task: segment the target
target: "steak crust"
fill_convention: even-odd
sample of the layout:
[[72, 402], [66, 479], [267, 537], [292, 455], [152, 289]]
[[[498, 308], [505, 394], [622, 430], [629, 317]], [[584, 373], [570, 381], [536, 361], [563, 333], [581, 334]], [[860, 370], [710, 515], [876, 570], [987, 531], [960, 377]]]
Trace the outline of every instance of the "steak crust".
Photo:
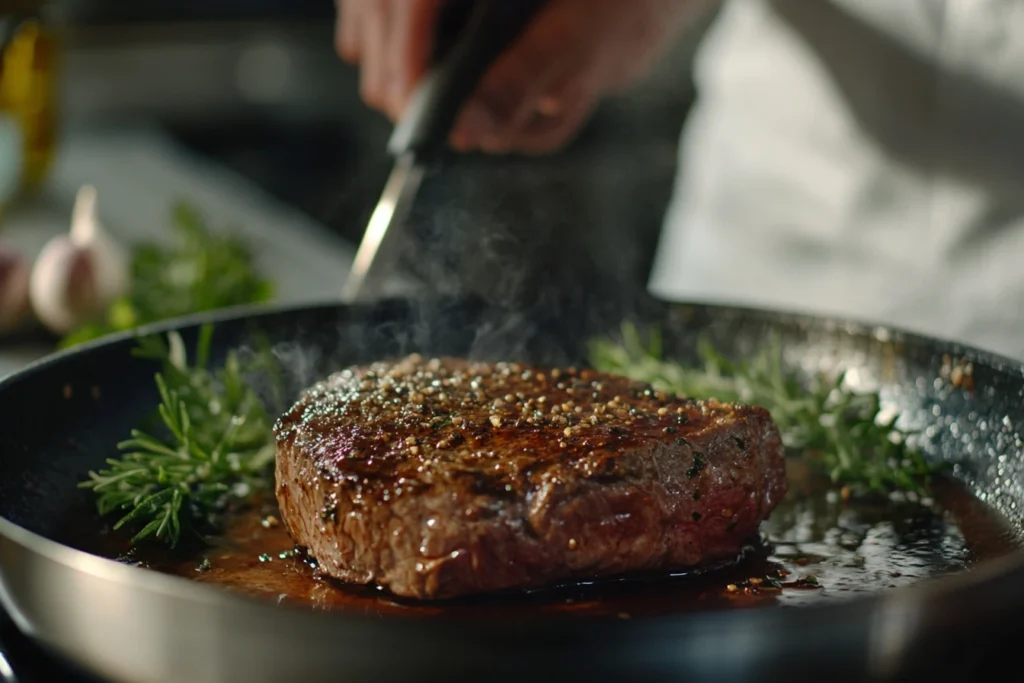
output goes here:
[[277, 423], [276, 493], [282, 519], [295, 543], [306, 548], [324, 574], [350, 583], [382, 585], [401, 597], [438, 599], [506, 589], [522, 589], [633, 572], [683, 570], [734, 559], [786, 492], [783, 449], [777, 427], [766, 410], [758, 407], [686, 399], [656, 391], [649, 385], [589, 370], [563, 370], [452, 359], [425, 359], [415, 355], [396, 361], [348, 368], [311, 387]]

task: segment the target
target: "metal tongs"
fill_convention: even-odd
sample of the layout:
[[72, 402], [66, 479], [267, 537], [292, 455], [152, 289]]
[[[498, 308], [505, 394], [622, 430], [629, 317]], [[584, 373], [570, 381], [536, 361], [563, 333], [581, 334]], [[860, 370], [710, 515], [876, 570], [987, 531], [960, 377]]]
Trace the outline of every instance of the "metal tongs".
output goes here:
[[516, 38], [547, 0], [452, 0], [444, 8], [436, 30], [434, 66], [425, 76], [389, 140], [387, 150], [397, 160], [368, 224], [342, 292], [343, 302], [350, 303], [372, 301], [380, 296], [395, 263], [402, 244], [402, 231], [427, 166], [438, 161], [446, 151], [449, 134], [459, 111], [489, 67]]

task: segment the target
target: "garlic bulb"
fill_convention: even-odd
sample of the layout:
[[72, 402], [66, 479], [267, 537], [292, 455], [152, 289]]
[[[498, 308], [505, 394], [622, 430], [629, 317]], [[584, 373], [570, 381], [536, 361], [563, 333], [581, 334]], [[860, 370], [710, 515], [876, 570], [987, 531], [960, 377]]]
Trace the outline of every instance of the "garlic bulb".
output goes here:
[[0, 334], [11, 332], [20, 327], [27, 317], [30, 310], [29, 293], [30, 265], [22, 258], [17, 253], [0, 248]]
[[78, 193], [73, 211], [70, 234], [54, 237], [44, 247], [33, 266], [29, 286], [29, 295], [32, 307], [37, 317], [47, 328], [58, 334], [65, 334], [84, 324], [100, 319], [114, 300], [126, 293], [129, 283], [128, 259], [121, 247], [106, 233], [96, 214], [96, 190], [91, 186], [83, 186]]

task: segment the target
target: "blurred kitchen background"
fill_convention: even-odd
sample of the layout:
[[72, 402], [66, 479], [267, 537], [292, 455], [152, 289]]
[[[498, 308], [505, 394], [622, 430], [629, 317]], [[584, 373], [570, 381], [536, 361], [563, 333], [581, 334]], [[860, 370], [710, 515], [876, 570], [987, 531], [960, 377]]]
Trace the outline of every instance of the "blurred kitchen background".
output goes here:
[[[126, 242], [160, 235], [174, 199], [188, 199], [212, 221], [248, 234], [285, 301], [334, 297], [392, 164], [384, 151], [391, 124], [359, 101], [356, 71], [336, 58], [333, 48], [334, 7], [331, 0], [64, 0], [45, 4], [45, 25], [53, 36], [56, 127], [53, 160], [40, 191], [9, 203], [0, 221], [1, 237], [30, 252], [55, 230], [65, 229], [76, 189], [85, 182], [97, 186], [101, 216], [114, 235]], [[436, 170], [423, 187], [411, 220], [415, 242], [410, 244], [403, 267], [433, 290], [470, 291], [515, 306], [553, 291], [611, 297], [644, 288], [675, 171], [678, 137], [692, 100], [689, 64], [705, 23], [688, 33], [648, 82], [604, 105], [572, 147], [548, 158], [458, 156]], [[27, 0], [0, 0], [7, 17], [35, 4]]]

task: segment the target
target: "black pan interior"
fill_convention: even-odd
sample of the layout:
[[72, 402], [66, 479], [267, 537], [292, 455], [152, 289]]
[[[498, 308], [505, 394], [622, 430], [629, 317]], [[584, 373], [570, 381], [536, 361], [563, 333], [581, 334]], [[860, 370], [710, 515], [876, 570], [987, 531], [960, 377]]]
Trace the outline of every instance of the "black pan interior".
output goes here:
[[[659, 325], [665, 333], [667, 353], [682, 360], [695, 360], [696, 338], [705, 334], [725, 353], [739, 358], [753, 353], [773, 334], [781, 336], [789, 365], [804, 373], [840, 367], [853, 369], [849, 378], [865, 387], [881, 387], [885, 397], [904, 414], [907, 427], [922, 429], [922, 445], [931, 457], [957, 462], [954, 475], [1005, 517], [1013, 532], [1021, 532], [1024, 470], [1018, 426], [1024, 421], [1024, 381], [1020, 365], [1002, 358], [888, 330], [801, 317], [729, 308], [673, 305], [648, 301], [632, 308], [634, 320]], [[158, 402], [153, 380], [154, 364], [132, 357], [133, 340], [127, 337], [51, 359], [4, 382], [0, 389], [0, 416], [5, 446], [0, 465], [0, 516], [41, 535], [54, 537], [69, 509], [88, 503], [76, 485], [88, 471], [115, 454], [115, 446]], [[250, 346], [256, 334], [266, 335], [285, 364], [289, 396], [341, 365], [412, 352], [521, 360], [555, 364], [584, 364], [586, 340], [595, 334], [615, 334], [622, 319], [620, 312], [587, 310], [587, 316], [537, 310], [527, 313], [498, 310], [470, 300], [425, 303], [393, 302], [371, 307], [344, 308], [331, 305], [250, 315], [230, 314], [216, 317], [215, 358], [231, 348]], [[949, 377], [950, 366], [964, 368], [970, 363], [972, 386], [955, 386]], [[195, 320], [181, 328], [187, 348], [191, 348], [199, 325]]]

